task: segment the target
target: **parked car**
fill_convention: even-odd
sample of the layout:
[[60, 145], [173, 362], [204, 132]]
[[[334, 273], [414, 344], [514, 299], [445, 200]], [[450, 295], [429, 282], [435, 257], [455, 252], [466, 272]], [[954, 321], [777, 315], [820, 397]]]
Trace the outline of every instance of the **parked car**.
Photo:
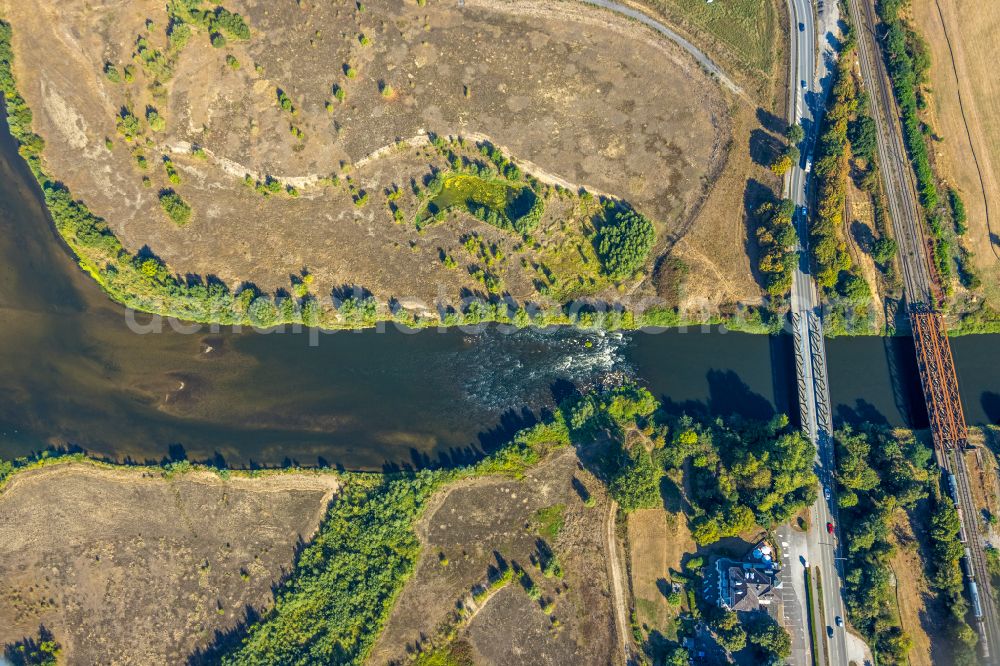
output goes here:
[[832, 522], [828, 522], [826, 525], [828, 533], [832, 534], [834, 530], [834, 526]]

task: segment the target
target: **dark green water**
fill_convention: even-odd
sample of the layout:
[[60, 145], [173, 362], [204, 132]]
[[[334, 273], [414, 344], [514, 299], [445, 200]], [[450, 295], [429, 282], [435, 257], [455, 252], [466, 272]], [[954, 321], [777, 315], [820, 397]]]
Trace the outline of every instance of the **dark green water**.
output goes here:
[[[567, 330], [523, 331], [507, 336], [493, 329], [477, 336], [457, 331], [403, 332], [396, 330], [320, 334], [312, 347], [309, 334], [208, 331], [182, 335], [165, 324], [161, 333], [136, 334], [123, 309], [109, 302], [94, 283], [80, 271], [50, 225], [35, 187], [4, 126], [0, 131], [0, 389], [0, 456], [19, 455], [49, 446], [76, 447], [116, 459], [151, 460], [183, 456], [233, 464], [339, 464], [353, 469], [432, 461], [456, 461], [477, 454], [532, 418], [529, 408], [542, 409], [570, 384], [587, 385], [628, 376], [644, 382], [674, 409], [764, 415], [778, 410], [795, 411], [789, 339], [700, 330], [656, 334], [598, 335]], [[894, 424], [925, 425], [910, 344], [906, 340], [844, 339], [829, 344], [831, 385], [838, 418], [883, 420]], [[970, 423], [1000, 420], [1000, 357], [996, 337], [970, 337], [955, 341], [955, 354]]]

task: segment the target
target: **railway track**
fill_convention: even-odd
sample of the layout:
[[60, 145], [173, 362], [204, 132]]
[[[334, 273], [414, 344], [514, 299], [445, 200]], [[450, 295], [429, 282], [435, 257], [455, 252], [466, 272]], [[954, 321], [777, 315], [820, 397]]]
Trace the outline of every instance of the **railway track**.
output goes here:
[[874, 98], [871, 110], [881, 140], [877, 142], [879, 166], [885, 186], [889, 210], [899, 250], [899, 256], [905, 289], [909, 302], [930, 302], [930, 276], [914, 178], [902, 140], [902, 130], [884, 62], [877, 47], [876, 20], [873, 1], [869, 0], [850, 0], [851, 10], [858, 24], [857, 29], [862, 32], [857, 41], [862, 73], [866, 88]]
[[962, 530], [962, 541], [965, 546], [965, 574], [969, 582], [969, 587], [974, 616], [977, 622], [977, 631], [981, 637], [986, 636], [986, 640], [981, 645], [981, 655], [986, 663], [996, 663], [997, 653], [1000, 647], [997, 643], [996, 628], [998, 624], [997, 610], [991, 596], [990, 587], [990, 576], [983, 552], [982, 540], [979, 533], [975, 511], [963, 511], [962, 507], [975, 507], [966, 465], [961, 452], [952, 450], [943, 455], [943, 467], [949, 475], [949, 484], [953, 499], [958, 507]]
[[1000, 623], [991, 590], [991, 582], [986, 566], [983, 541], [978, 530], [978, 515], [963, 454], [968, 442], [950, 347], [940, 316], [932, 311], [933, 270], [928, 262], [929, 256], [913, 172], [903, 141], [901, 123], [880, 47], [873, 0], [849, 0], [858, 31], [858, 54], [865, 86], [871, 96], [871, 112], [877, 128], [878, 159], [899, 254], [901, 269], [918, 359], [918, 364], [939, 463], [948, 478], [950, 491], [959, 511], [965, 548], [964, 569], [980, 639], [980, 650], [985, 663], [996, 663], [1000, 647]]

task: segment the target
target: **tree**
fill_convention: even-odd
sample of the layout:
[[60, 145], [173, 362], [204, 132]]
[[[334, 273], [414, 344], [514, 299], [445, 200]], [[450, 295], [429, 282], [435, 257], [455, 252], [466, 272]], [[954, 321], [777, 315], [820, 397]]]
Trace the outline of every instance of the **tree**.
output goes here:
[[596, 237], [596, 250], [606, 274], [615, 279], [623, 279], [631, 276], [644, 265], [655, 240], [655, 229], [648, 219], [631, 209], [617, 206], [609, 214], [609, 218], [601, 228]]
[[131, 142], [141, 134], [141, 129], [140, 122], [129, 107], [122, 107], [120, 111], [116, 125], [117, 130], [127, 141]]
[[784, 176], [791, 168], [792, 164], [792, 160], [789, 154], [783, 152], [777, 156], [770, 166], [771, 171], [778, 176]]
[[747, 635], [740, 623], [738, 617], [735, 612], [729, 611], [723, 611], [713, 623], [719, 643], [730, 652], [737, 652], [746, 647], [747, 639]]
[[886, 264], [894, 258], [897, 252], [897, 244], [895, 240], [886, 236], [881, 236], [873, 242], [871, 254], [873, 259], [880, 264]]
[[789, 144], [796, 145], [800, 143], [804, 140], [805, 136], [804, 130], [799, 123], [795, 123], [786, 130], [785, 136]]
[[875, 157], [877, 146], [877, 129], [874, 120], [870, 117], [866, 115], [860, 115], [857, 119], [848, 125], [848, 138], [851, 144], [852, 152], [856, 155], [860, 156], [870, 161]]
[[650, 454], [639, 444], [635, 444], [630, 451], [624, 454], [625, 459], [609, 484], [609, 492], [625, 512], [629, 512], [643, 508], [652, 508], [661, 502], [659, 483], [662, 472], [652, 461]]
[[160, 132], [164, 130], [166, 126], [165, 120], [160, 116], [155, 108], [150, 107], [147, 108], [146, 117], [148, 123], [151, 129], [155, 132]]
[[760, 654], [762, 663], [774, 664], [783, 663], [791, 654], [791, 638], [788, 632], [769, 616], [765, 615], [756, 619], [750, 626], [748, 633], [748, 641], [757, 648]]

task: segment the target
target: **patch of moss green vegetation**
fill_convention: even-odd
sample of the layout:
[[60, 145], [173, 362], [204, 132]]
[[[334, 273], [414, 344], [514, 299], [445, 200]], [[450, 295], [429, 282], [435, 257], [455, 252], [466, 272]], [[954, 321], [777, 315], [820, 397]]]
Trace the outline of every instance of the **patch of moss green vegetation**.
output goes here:
[[552, 539], [557, 538], [564, 525], [564, 515], [566, 507], [564, 504], [557, 504], [552, 506], [540, 509], [536, 513], [534, 517], [535, 527], [539, 535]]
[[433, 197], [427, 202], [424, 213], [418, 213], [416, 227], [420, 229], [435, 221], [443, 219], [445, 212], [456, 206], [462, 207], [479, 219], [498, 228], [522, 234], [530, 233], [537, 225], [544, 206], [540, 197], [524, 184], [512, 184], [501, 178], [456, 172], [445, 175], [437, 174], [427, 186], [427, 192]]

